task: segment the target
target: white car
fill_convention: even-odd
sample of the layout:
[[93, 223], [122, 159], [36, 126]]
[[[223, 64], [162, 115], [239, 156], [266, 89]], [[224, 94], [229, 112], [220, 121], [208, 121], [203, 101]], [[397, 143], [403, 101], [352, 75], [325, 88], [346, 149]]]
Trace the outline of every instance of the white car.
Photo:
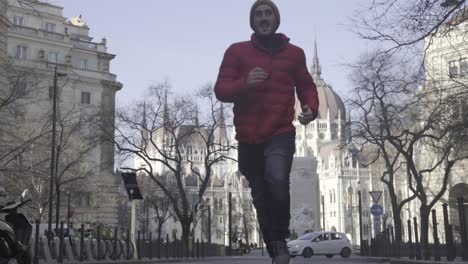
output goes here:
[[352, 254], [351, 248], [351, 244], [344, 233], [328, 231], [324, 231], [320, 232], [312, 232], [305, 234], [297, 239], [291, 241], [287, 243], [289, 252], [291, 257], [300, 256], [304, 256], [305, 258], [309, 258], [313, 255], [324, 255], [330, 258], [336, 255], [340, 255], [345, 258], [347, 258]]

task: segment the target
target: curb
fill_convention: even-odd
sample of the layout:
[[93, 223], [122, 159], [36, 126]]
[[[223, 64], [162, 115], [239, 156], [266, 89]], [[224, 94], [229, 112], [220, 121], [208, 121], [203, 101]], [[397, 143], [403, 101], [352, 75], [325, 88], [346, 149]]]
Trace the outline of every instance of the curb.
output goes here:
[[456, 261], [450, 261], [444, 260], [440, 261], [430, 260], [425, 260], [405, 259], [387, 258], [371, 257], [362, 257], [362, 260], [366, 262], [379, 263], [403, 264], [464, 264], [468, 262]]

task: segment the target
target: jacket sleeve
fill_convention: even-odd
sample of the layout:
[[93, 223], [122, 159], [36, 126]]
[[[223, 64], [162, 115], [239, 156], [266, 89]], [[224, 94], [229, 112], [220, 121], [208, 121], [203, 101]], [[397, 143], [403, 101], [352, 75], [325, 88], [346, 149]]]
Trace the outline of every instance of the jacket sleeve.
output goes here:
[[295, 77], [295, 82], [296, 90], [298, 98], [301, 103], [301, 109], [307, 104], [313, 112], [318, 112], [319, 107], [319, 103], [317, 90], [316, 85], [307, 69], [306, 61], [304, 52], [305, 51], [301, 50], [298, 67], [296, 68]]
[[235, 101], [246, 91], [245, 80], [240, 73], [240, 69], [239, 60], [233, 50], [233, 48], [231, 45], [226, 51], [221, 65], [216, 83], [214, 88], [217, 99], [223, 102], [231, 103]]

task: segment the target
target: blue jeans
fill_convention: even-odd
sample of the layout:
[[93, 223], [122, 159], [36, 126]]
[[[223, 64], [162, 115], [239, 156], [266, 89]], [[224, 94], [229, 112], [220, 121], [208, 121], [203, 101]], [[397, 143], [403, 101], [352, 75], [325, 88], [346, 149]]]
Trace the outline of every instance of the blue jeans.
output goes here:
[[289, 237], [290, 207], [290, 174], [293, 157], [295, 150], [295, 132], [291, 131], [276, 136], [262, 144], [239, 144], [238, 153], [238, 164], [240, 172], [245, 176], [249, 183], [254, 205], [257, 211], [257, 217], [264, 240], [267, 245], [272, 241], [280, 241]]

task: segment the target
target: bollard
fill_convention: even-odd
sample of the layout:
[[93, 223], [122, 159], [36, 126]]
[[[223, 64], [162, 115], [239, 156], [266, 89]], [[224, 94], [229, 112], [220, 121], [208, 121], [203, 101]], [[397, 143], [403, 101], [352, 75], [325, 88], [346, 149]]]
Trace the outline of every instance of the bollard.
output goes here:
[[205, 256], [205, 244], [203, 238], [202, 240], [202, 257], [204, 260]]
[[391, 250], [391, 256], [394, 257], [396, 256], [396, 250], [395, 243], [394, 230], [393, 226], [390, 226], [390, 234], [389, 232], [390, 237], [388, 238], [390, 238]]
[[197, 239], [196, 244], [196, 258], [199, 259], [200, 258], [199, 245], [200, 242], [199, 239]]
[[[192, 258], [195, 258], [195, 239], [193, 235], [192, 240]], [[188, 246], [187, 247], [188, 249]]]
[[166, 258], [169, 258], [169, 236], [167, 233], [166, 238]]
[[448, 214], [448, 207], [447, 203], [444, 203], [443, 206], [444, 226], [445, 233], [446, 247], [447, 260], [449, 261], [453, 261], [455, 256], [453, 253], [454, 247], [453, 243], [453, 239], [450, 234], [451, 230], [450, 231], [450, 226]]
[[161, 238], [159, 232], [158, 235], [158, 248], [157, 253], [158, 251], [157, 258], [160, 259], [161, 257]]
[[454, 246], [453, 237], [453, 226], [450, 224], [448, 227], [449, 241], [451, 241], [451, 246], [448, 250], [449, 253], [450, 251], [450, 258], [447, 257], [447, 260], [450, 261], [454, 261], [456, 257], [456, 247]]
[[185, 257], [188, 258], [190, 257], [190, 245], [189, 247], [190, 242], [190, 238], [188, 236], [187, 239], [185, 242]]
[[152, 232], [150, 232], [149, 235], [149, 245], [148, 249], [149, 259], [152, 259], [153, 258], [152, 249]]
[[126, 243], [126, 247], [127, 251], [126, 258], [128, 260], [130, 260], [130, 247], [131, 233], [129, 228], [127, 231]]
[[391, 239], [390, 228], [387, 228], [386, 231], [386, 238], [385, 236], [386, 241], [387, 257], [391, 257], [392, 255], [392, 248]]
[[138, 231], [137, 236], [137, 255], [139, 260], [141, 260], [141, 233], [142, 232]]
[[411, 220], [408, 219], [407, 221], [408, 227], [408, 235], [409, 257], [410, 259], [414, 259], [414, 250], [412, 240], [412, 235], [411, 224]]
[[59, 248], [58, 259], [58, 263], [63, 263], [63, 258], [64, 258], [63, 254], [64, 250], [64, 223], [62, 222], [60, 223], [59, 238]]
[[462, 249], [462, 261], [468, 261], [468, 254], [467, 233], [465, 223], [466, 223], [464, 205], [464, 198], [462, 197], [458, 197], [460, 198], [457, 198], [459, 218], [460, 228], [460, 233]]
[[117, 259], [117, 246], [118, 234], [118, 230], [116, 226], [114, 229], [114, 237], [113, 241], [114, 240], [112, 252], [112, 259], [115, 260]]
[[80, 249], [79, 262], [83, 262], [84, 260], [84, 224], [81, 224], [80, 241]]
[[40, 220], [37, 219], [35, 222], [35, 231], [34, 248], [34, 255], [33, 264], [38, 264], [39, 262], [39, 234]]
[[415, 257], [417, 260], [421, 260], [422, 259], [420, 246], [419, 241], [418, 228], [417, 219], [415, 216], [413, 219], [414, 225], [415, 243]]
[[440, 250], [440, 244], [438, 236], [437, 225], [436, 210], [434, 209], [432, 209], [432, 213], [433, 231], [434, 249], [434, 257], [435, 261], [441, 261]]
[[97, 226], [97, 261], [101, 261], [101, 227], [99, 223]]

